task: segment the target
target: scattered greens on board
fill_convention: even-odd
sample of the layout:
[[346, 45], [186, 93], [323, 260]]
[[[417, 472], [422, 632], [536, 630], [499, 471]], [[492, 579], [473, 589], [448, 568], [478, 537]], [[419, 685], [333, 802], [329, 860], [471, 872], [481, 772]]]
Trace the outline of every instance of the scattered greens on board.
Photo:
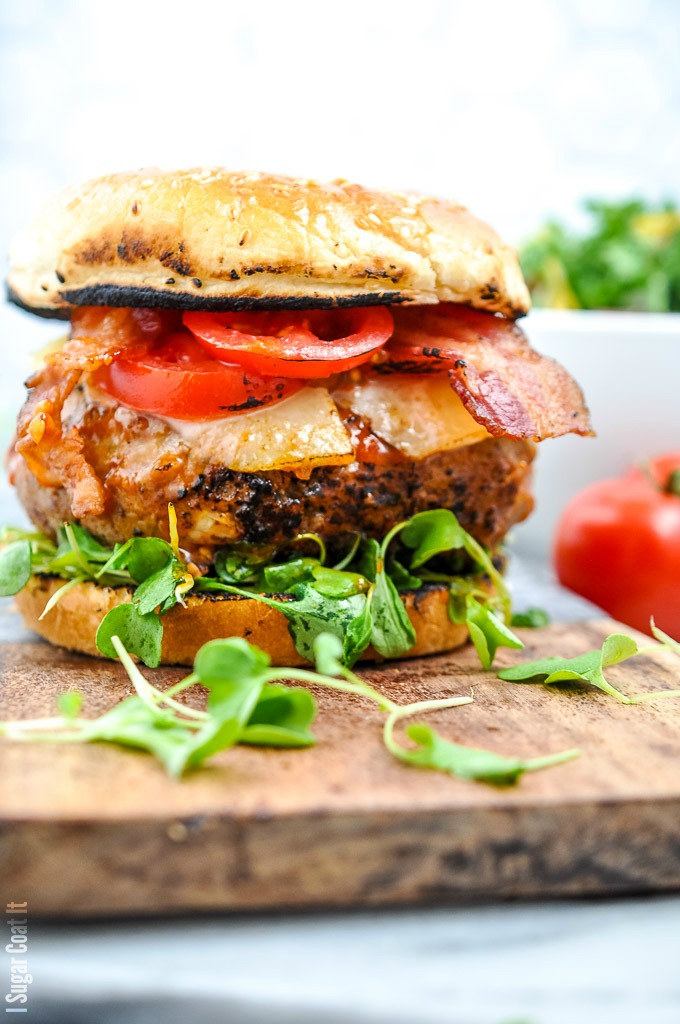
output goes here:
[[620, 309], [664, 312], [680, 310], [680, 211], [675, 203], [650, 204], [638, 199], [619, 202], [587, 201], [584, 206], [591, 216], [592, 228], [585, 234], [576, 234], [558, 222], [550, 221], [524, 247], [521, 253], [521, 263], [535, 305], [557, 308]]
[[[543, 683], [547, 685], [566, 684], [591, 685], [627, 705], [643, 703], [663, 698], [680, 696], [680, 689], [660, 691], [633, 696], [625, 695], [606, 680], [603, 669], [627, 660], [635, 655], [647, 653], [658, 648], [651, 646], [640, 648], [634, 639], [624, 634], [615, 633], [607, 636], [600, 648], [572, 658], [561, 658], [557, 656], [522, 663], [498, 672], [498, 677], [503, 680], [521, 683]], [[680, 644], [657, 627], [652, 620], [651, 629], [655, 638], [665, 646], [680, 655]]]
[[[394, 732], [405, 718], [472, 703], [472, 695], [397, 704], [342, 663], [343, 642], [332, 633], [319, 633], [311, 644], [316, 671], [298, 668], [271, 668], [268, 655], [239, 637], [212, 641], [198, 651], [192, 673], [163, 692], [146, 679], [117, 635], [110, 636], [111, 649], [122, 663], [136, 692], [96, 719], [81, 718], [82, 695], [74, 691], [60, 695], [59, 715], [43, 719], [0, 722], [0, 735], [13, 740], [55, 742], [110, 742], [151, 752], [175, 778], [198, 766], [215, 754], [239, 744], [284, 748], [302, 748], [315, 744], [311, 728], [316, 715], [316, 701], [307, 686], [316, 685], [368, 699], [384, 713], [383, 742], [388, 752], [407, 765], [438, 770], [460, 778], [498, 785], [512, 785], [524, 773], [558, 765], [580, 755], [576, 748], [529, 759], [510, 757], [449, 741], [425, 723], [417, 720], [403, 731], [410, 742], [408, 746]], [[669, 690], [628, 697], [607, 682], [602, 670], [657, 647], [640, 648], [632, 638], [614, 633], [605, 639], [601, 648], [573, 658], [550, 657], [499, 671], [498, 676], [505, 681], [592, 685], [628, 705], [680, 695], [680, 690]], [[198, 684], [209, 691], [203, 711], [175, 699], [180, 693]], [[680, 644], [651, 623], [655, 638], [680, 656]]]
[[[95, 720], [80, 717], [82, 698], [76, 691], [63, 694], [59, 702], [60, 717], [0, 723], [0, 734], [13, 740], [59, 742], [109, 742], [144, 750], [156, 756], [170, 774], [177, 777], [217, 753], [239, 744], [297, 749], [315, 743], [310, 729], [316, 714], [316, 702], [306, 686], [321, 686], [368, 699], [384, 713], [383, 741], [388, 752], [407, 764], [438, 770], [466, 779], [501, 785], [513, 784], [523, 773], [560, 764], [579, 755], [577, 749], [525, 760], [452, 743], [423, 723], [412, 724], [405, 733], [417, 746], [407, 747], [395, 737], [395, 728], [404, 718], [471, 703], [472, 696], [458, 696], [399, 705], [352, 672], [342, 663], [343, 647], [338, 636], [320, 632], [312, 642], [316, 670], [270, 667], [268, 655], [239, 637], [208, 642], [197, 654], [192, 674], [163, 692], [146, 679], [117, 635], [109, 640], [137, 692]], [[209, 691], [204, 711], [178, 701], [177, 695], [198, 683]], [[305, 684], [301, 686], [281, 685], [283, 681]]]

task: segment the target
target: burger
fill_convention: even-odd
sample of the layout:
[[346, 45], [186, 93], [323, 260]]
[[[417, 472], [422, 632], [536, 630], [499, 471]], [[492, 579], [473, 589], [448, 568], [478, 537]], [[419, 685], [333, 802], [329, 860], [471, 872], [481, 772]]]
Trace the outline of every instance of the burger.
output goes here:
[[243, 636], [267, 651], [275, 665], [295, 665], [311, 660], [314, 636], [328, 630], [342, 638], [347, 664], [361, 658], [405, 657], [454, 649], [471, 636], [485, 661], [499, 643], [513, 644], [508, 595], [502, 580], [504, 537], [531, 512], [530, 470], [537, 442], [567, 433], [592, 433], [580, 387], [559, 364], [534, 352], [516, 322], [530, 306], [515, 253], [460, 204], [417, 195], [373, 191], [342, 180], [328, 183], [214, 168], [175, 172], [144, 171], [104, 177], [58, 195], [16, 240], [11, 256], [7, 296], [26, 311], [68, 321], [68, 334], [48, 349], [31, 378], [9, 457], [10, 476], [36, 531], [6, 530], [0, 568], [0, 586], [15, 597], [28, 625], [53, 643], [90, 654], [108, 654], [113, 632], [147, 664], [191, 662], [199, 646], [214, 637]]

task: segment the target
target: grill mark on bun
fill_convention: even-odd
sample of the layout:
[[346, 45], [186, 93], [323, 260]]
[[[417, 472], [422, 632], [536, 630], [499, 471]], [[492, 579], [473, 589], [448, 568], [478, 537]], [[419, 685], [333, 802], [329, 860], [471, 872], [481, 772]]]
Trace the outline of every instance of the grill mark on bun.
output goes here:
[[129, 264], [133, 264], [138, 261], [144, 261], [153, 255], [153, 247], [141, 238], [135, 237], [130, 237], [127, 232], [123, 232], [120, 243], [117, 246], [117, 254], [120, 259]]
[[[398, 304], [409, 301], [406, 295], [399, 292], [386, 291], [329, 297], [310, 294], [302, 296], [242, 295], [221, 297], [177, 291], [168, 292], [149, 286], [122, 286], [104, 283], [75, 289], [62, 289], [59, 294], [63, 301], [76, 306], [103, 306], [202, 310], [216, 312], [285, 309], [325, 309]], [[46, 318], [70, 319], [70, 310], [39, 307], [25, 304], [8, 285], [7, 292], [8, 300], [21, 308]], [[164, 264], [181, 273], [169, 260]]]
[[[179, 255], [176, 256], [173, 249], [165, 250], [159, 254], [159, 260], [162, 265], [174, 271], [181, 276], [187, 277], [192, 276], [194, 272], [191, 263], [182, 255], [184, 248], [181, 242], [178, 247]], [[105, 303], [113, 306], [116, 303]]]
[[87, 239], [79, 246], [72, 251], [71, 256], [75, 263], [82, 265], [106, 265], [115, 263], [117, 252], [117, 244], [106, 238], [104, 239]]

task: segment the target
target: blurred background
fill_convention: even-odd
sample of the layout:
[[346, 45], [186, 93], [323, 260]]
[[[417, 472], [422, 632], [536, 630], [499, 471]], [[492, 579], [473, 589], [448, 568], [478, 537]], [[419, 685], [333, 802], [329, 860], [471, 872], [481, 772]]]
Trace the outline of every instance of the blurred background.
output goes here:
[[680, 12], [676, 0], [491, 0], [482, 4], [457, 0], [346, 0], [341, 4], [296, 0], [252, 4], [207, 0], [192, 5], [164, 0], [118, 0], [112, 5], [82, 0], [2, 0], [1, 9], [0, 228], [4, 240], [49, 193], [65, 184], [114, 170], [157, 164], [168, 167], [212, 163], [328, 178], [342, 176], [371, 185], [421, 190], [460, 199], [518, 243], [552, 213], [576, 218], [582, 196], [623, 197], [641, 192], [653, 198], [676, 193], [680, 150]]
[[[676, 0], [489, 0], [482, 5], [458, 0], [323, 3], [301, 0], [244, 4], [210, 0], [192, 5], [164, 0], [119, 0], [113, 5], [74, 0], [0, 0], [0, 252], [6, 252], [11, 236], [56, 188], [115, 170], [154, 165], [168, 168], [210, 163], [326, 178], [341, 176], [372, 186], [412, 189], [459, 199], [523, 250], [524, 262], [540, 304], [626, 306], [655, 310], [680, 307], [680, 217], [658, 213], [678, 199], [680, 152], [680, 6]], [[673, 384], [680, 372], [680, 322], [676, 316], [539, 313], [524, 322], [535, 346], [561, 359], [584, 385], [599, 435], [595, 442], [568, 438], [543, 445], [537, 477], [538, 514], [517, 532], [519, 548], [545, 557], [560, 507], [583, 484], [668, 447], [680, 424]], [[4, 306], [0, 313], [5, 368], [0, 386], [0, 441], [8, 440], [29, 364], [27, 354], [60, 333], [60, 327]], [[593, 217], [582, 205], [591, 196], [610, 205]], [[630, 198], [643, 200], [639, 208], [622, 207]]]
[[[459, 199], [517, 246], [535, 237], [550, 218], [564, 223], [567, 234], [592, 230], [582, 201], [591, 196], [616, 204], [638, 196], [655, 209], [680, 194], [680, 5], [677, 0], [372, 0], [263, 0], [250, 4], [213, 0], [182, 4], [171, 0], [0, 0], [0, 259], [14, 233], [55, 189], [104, 173], [143, 166], [225, 165], [328, 178], [340, 176], [373, 186], [416, 190]], [[452, 1005], [462, 1020], [483, 1024], [589, 1021], [622, 1024], [677, 1021], [677, 905], [663, 902], [655, 916], [647, 905], [542, 908], [460, 911], [442, 916], [442, 932], [425, 931], [433, 922], [408, 918], [386, 946], [376, 917], [372, 959], [403, 949], [401, 970], [387, 965], [354, 991], [337, 965], [359, 957], [349, 916], [345, 947], [338, 947], [338, 924], [316, 938], [300, 922], [300, 962], [307, 962], [308, 986], [321, 1005], [377, 1004], [394, 1020], [451, 1021]], [[560, 358], [584, 385], [599, 439], [566, 438], [543, 445], [537, 475], [538, 513], [515, 533], [516, 552], [545, 566], [557, 515], [569, 496], [589, 480], [622, 471], [629, 462], [680, 445], [680, 313], [536, 311], [524, 323], [535, 346]], [[92, 988], [119, 988], [137, 963], [135, 998], [155, 982], [168, 992], [169, 964], [194, 964], [207, 930], [202, 922], [191, 935], [191, 960], [153, 934], [146, 945], [109, 946], [98, 936], [89, 966]], [[1, 304], [0, 444], [8, 444], [33, 352], [63, 328]], [[33, 964], [44, 990], [62, 992], [82, 982], [92, 936], [56, 932]], [[268, 998], [284, 1007], [297, 981], [297, 946], [282, 918], [279, 946], [293, 952], [279, 961], [262, 955], [264, 926], [253, 924], [258, 984], [265, 961]], [[206, 946], [205, 971], [215, 980], [230, 956], [245, 990], [252, 978], [237, 955], [250, 949], [236, 921], [232, 945]], [[639, 244], [626, 226], [606, 239], [604, 263], [615, 281], [630, 271]], [[377, 994], [380, 978], [405, 977], [428, 964], [430, 973], [407, 1006], [398, 985]], [[559, 245], [549, 251], [551, 285], [564, 286], [563, 255], [572, 249], [558, 230]], [[22, 517], [3, 478], [0, 493], [1, 519]], [[657, 297], [671, 288], [657, 276], [652, 309], [665, 308]], [[151, 947], [164, 953], [148, 977], [146, 961]], [[450, 965], [453, 954], [466, 957], [455, 977]], [[489, 971], [489, 951], [506, 969]], [[120, 963], [120, 974], [110, 975], [108, 957]], [[59, 1021], [81, 1019], [70, 1008]], [[238, 1020], [273, 1019], [245, 1013]]]

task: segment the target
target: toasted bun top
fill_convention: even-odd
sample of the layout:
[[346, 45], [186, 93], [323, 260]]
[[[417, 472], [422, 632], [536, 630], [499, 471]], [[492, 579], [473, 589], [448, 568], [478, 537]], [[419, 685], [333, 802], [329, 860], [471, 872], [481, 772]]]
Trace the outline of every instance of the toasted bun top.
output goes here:
[[19, 305], [46, 316], [68, 317], [72, 305], [137, 306], [219, 310], [454, 301], [515, 317], [528, 312], [529, 299], [515, 253], [492, 230], [457, 203], [407, 194], [372, 191], [341, 180], [328, 184], [257, 173], [236, 173], [217, 168], [175, 172], [141, 171], [108, 176], [59, 193], [16, 240], [10, 256], [9, 297]]

